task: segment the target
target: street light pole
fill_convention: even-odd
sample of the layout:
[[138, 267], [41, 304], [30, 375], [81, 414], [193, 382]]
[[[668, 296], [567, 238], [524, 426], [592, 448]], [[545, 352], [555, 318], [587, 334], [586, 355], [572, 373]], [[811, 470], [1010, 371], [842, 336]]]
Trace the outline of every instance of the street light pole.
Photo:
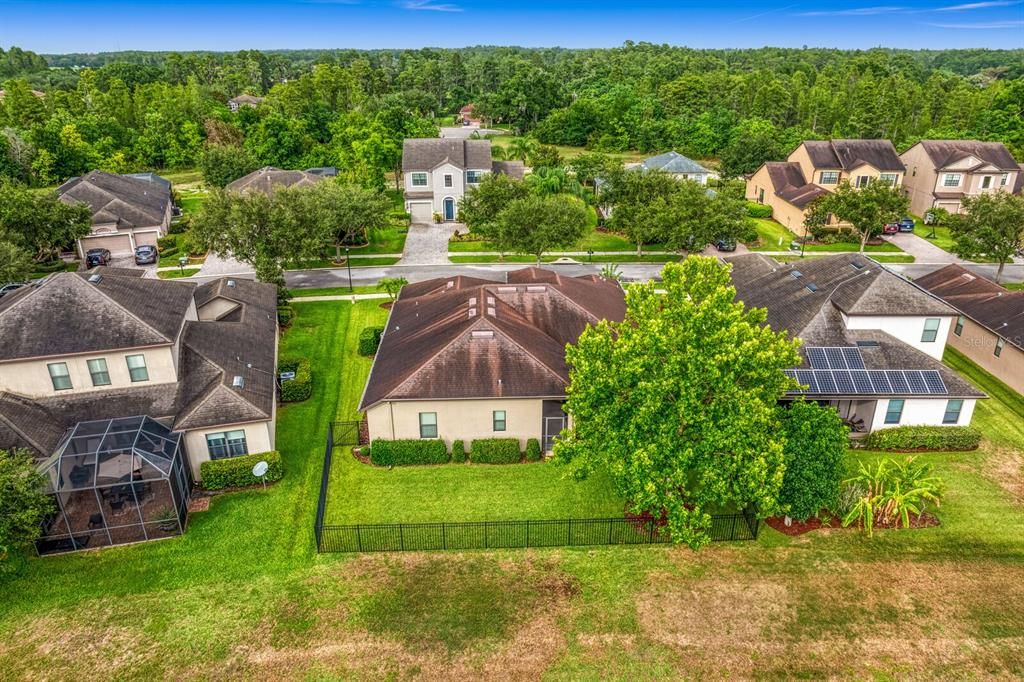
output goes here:
[[589, 260], [592, 264], [594, 252], [593, 249], [589, 249], [588, 252]]
[[348, 277], [350, 293], [354, 291], [352, 283], [351, 266], [350, 255], [350, 247], [346, 246], [345, 248], [347, 269], [348, 273]]

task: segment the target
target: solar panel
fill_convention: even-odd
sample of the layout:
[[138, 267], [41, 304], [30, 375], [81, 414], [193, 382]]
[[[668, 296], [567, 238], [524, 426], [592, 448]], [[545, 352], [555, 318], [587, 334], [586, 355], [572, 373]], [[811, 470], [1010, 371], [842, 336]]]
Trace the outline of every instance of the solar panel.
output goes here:
[[798, 382], [802, 385], [808, 386], [805, 392], [813, 393], [817, 393], [818, 391], [817, 383], [814, 376], [814, 372], [811, 370], [797, 370], [796, 373]]
[[806, 350], [807, 356], [811, 367], [815, 369], [829, 369], [830, 365], [826, 353], [826, 349], [818, 347], [808, 347]]
[[938, 371], [932, 370], [922, 371], [924, 380], [927, 386], [929, 394], [944, 394], [948, 392], [941, 377]]
[[869, 372], [870, 379], [875, 393], [891, 393], [892, 390], [885, 371], [879, 370], [873, 370]]
[[904, 374], [908, 382], [910, 389], [910, 393], [915, 394], [926, 394], [929, 392], [921, 371], [917, 370], [905, 370]]
[[851, 370], [851, 376], [855, 386], [857, 393], [866, 394], [872, 394], [874, 391], [868, 372], [863, 370]]
[[832, 369], [848, 369], [841, 348], [824, 348], [829, 365], [827, 366]]
[[856, 390], [849, 370], [836, 370], [832, 373], [835, 379], [839, 393], [852, 393]]
[[834, 370], [816, 370], [814, 373], [820, 393], [831, 394], [836, 393], [836, 381], [834, 375]]
[[904, 372], [900, 370], [887, 370], [886, 373], [888, 377], [893, 393], [902, 394], [910, 393], [909, 385], [904, 375]]
[[849, 347], [841, 349], [847, 364], [850, 369], [865, 369], [865, 365], [859, 349], [855, 347]]

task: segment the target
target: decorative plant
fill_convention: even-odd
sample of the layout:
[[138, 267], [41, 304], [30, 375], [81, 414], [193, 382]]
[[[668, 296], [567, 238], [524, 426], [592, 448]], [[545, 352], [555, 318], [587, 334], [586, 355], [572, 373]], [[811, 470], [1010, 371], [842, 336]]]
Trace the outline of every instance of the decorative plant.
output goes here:
[[872, 468], [861, 462], [857, 475], [843, 482], [845, 486], [858, 486], [862, 491], [860, 497], [850, 505], [843, 518], [843, 527], [848, 526], [856, 521], [861, 521], [869, 536], [873, 534], [873, 528], [876, 523], [905, 528], [910, 527], [910, 515], [920, 518], [929, 502], [939, 506], [943, 487], [942, 479], [932, 474], [931, 465], [918, 462], [915, 457], [909, 457], [901, 462], [890, 459], [879, 460]]
[[608, 263], [603, 266], [600, 273], [601, 277], [607, 280], [617, 282], [621, 280], [622, 275], [619, 266], [613, 263]]
[[178, 518], [176, 513], [171, 507], [163, 507], [154, 515], [154, 520], [158, 528], [166, 532], [170, 532], [178, 530]]

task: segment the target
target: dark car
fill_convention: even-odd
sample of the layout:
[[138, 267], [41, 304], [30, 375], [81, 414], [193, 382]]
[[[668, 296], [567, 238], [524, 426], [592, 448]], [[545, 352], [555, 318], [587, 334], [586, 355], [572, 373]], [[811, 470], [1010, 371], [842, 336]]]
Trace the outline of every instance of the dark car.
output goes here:
[[900, 232], [900, 228], [899, 223], [886, 223], [883, 227], [883, 234], [896, 234]]
[[914, 232], [915, 222], [912, 218], [908, 217], [902, 217], [898, 222], [900, 232], [909, 233]]
[[719, 237], [714, 243], [717, 250], [721, 252], [732, 252], [736, 250], [737, 246], [736, 240], [730, 237]]
[[86, 267], [90, 268], [102, 265], [108, 265], [111, 259], [111, 252], [105, 248], [95, 248], [89, 250], [86, 254]]
[[155, 264], [158, 259], [158, 251], [156, 247], [152, 245], [141, 245], [136, 248], [134, 253], [135, 263], [138, 265], [142, 265]]
[[24, 287], [27, 284], [15, 282], [0, 285], [0, 298], [7, 294], [17, 289]]

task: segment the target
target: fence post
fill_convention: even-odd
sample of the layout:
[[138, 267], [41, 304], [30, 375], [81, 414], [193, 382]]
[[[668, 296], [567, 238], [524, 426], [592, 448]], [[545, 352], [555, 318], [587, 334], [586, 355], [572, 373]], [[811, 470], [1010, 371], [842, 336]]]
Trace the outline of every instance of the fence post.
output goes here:
[[526, 530], [525, 547], [530, 547], [530, 522], [528, 519], [526, 522]]
[[485, 537], [485, 541], [484, 546], [485, 548], [489, 548], [489, 541], [488, 534], [489, 522], [485, 521], [484, 523]]
[[357, 542], [360, 553], [362, 551], [361, 534], [361, 529], [359, 524], [357, 524], [356, 526], [357, 538]]
[[567, 538], [566, 542], [567, 546], [572, 546], [572, 518], [569, 517], [567, 527]]
[[732, 523], [730, 535], [729, 539], [730, 541], [735, 540], [735, 535], [737, 515], [735, 513], [732, 517]]
[[613, 528], [614, 519], [610, 518], [608, 519], [609, 525], [608, 523], [609, 527], [607, 544], [610, 545], [612, 544]]
[[404, 524], [399, 524], [400, 538], [400, 548], [403, 552], [404, 550]]
[[655, 524], [653, 518], [650, 522], [650, 530], [649, 535], [648, 544], [653, 544], [653, 539]]
[[441, 526], [442, 528], [442, 547], [443, 549], [447, 549], [446, 544], [446, 524], [442, 522]]

